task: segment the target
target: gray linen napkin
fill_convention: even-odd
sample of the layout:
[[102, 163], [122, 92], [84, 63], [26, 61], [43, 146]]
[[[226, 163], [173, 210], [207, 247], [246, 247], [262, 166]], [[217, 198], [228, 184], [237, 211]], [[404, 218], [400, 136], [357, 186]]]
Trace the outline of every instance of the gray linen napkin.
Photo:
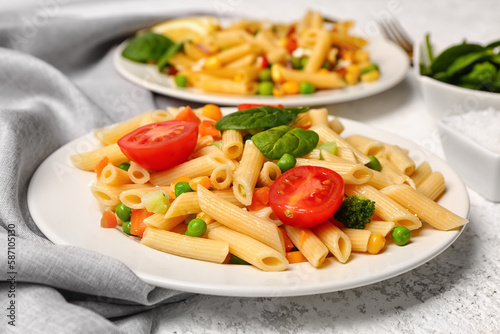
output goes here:
[[48, 6], [17, 13], [0, 11], [0, 267], [0, 332], [37, 333], [148, 333], [152, 328], [154, 307], [187, 299], [190, 294], [151, 286], [142, 281], [121, 262], [95, 253], [74, 247], [54, 245], [39, 230], [31, 217], [27, 205], [27, 191], [30, 179], [39, 164], [61, 145], [96, 128], [122, 120], [155, 107], [153, 94], [126, 82], [112, 68], [110, 47], [140, 28], [182, 13], [142, 15], [88, 15], [84, 17], [62, 14], [60, 2], [48, 2]]

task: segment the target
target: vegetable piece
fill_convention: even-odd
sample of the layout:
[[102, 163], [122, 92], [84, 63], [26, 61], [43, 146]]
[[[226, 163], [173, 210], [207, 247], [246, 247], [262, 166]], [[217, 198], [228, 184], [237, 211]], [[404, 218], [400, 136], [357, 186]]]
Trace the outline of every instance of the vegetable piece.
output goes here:
[[171, 40], [164, 36], [159, 34], [149, 32], [142, 35], [132, 38], [125, 48], [122, 52], [122, 56], [130, 60], [137, 62], [145, 63], [149, 61], [155, 61], [162, 57], [167, 50], [173, 43]]
[[188, 85], [188, 77], [183, 75], [175, 75], [174, 80], [176, 86], [181, 87], [187, 87]]
[[315, 148], [319, 140], [318, 134], [313, 131], [300, 128], [292, 128], [286, 125], [282, 125], [256, 134], [252, 137], [252, 141], [265, 157], [272, 160], [276, 160], [281, 158], [286, 152], [294, 157], [299, 157], [307, 154]]
[[211, 120], [203, 120], [199, 125], [199, 134], [200, 136], [204, 136], [208, 135], [217, 138], [221, 137], [221, 131], [216, 129], [215, 126], [215, 122]]
[[177, 197], [186, 192], [193, 192], [194, 190], [190, 187], [189, 182], [179, 182], [175, 184], [175, 196]]
[[289, 37], [285, 46], [285, 49], [289, 52], [287, 53], [291, 54], [297, 49], [298, 45], [298, 43], [296, 39], [292, 37]]
[[392, 231], [391, 235], [394, 242], [399, 245], [402, 246], [406, 245], [410, 240], [411, 238], [411, 233], [409, 229], [403, 226], [396, 226]]
[[304, 255], [299, 251], [291, 251], [293, 252], [288, 252], [286, 253], [286, 257], [288, 261], [290, 264], [297, 263], [308, 262]]
[[145, 209], [133, 209], [131, 214], [130, 225], [130, 234], [135, 235], [142, 238], [144, 232], [147, 226], [147, 225], [148, 224], [144, 223], [144, 219], [152, 215], [153, 213]]
[[141, 197], [141, 201], [144, 205], [147, 211], [154, 213], [165, 213], [167, 210], [170, 204], [168, 196], [161, 190], [157, 190], [145, 194]]
[[357, 195], [352, 195], [343, 200], [341, 205], [335, 213], [334, 218], [338, 221], [342, 223], [345, 228], [364, 229], [366, 224], [370, 222], [370, 218], [375, 212], [375, 202], [372, 201], [363, 196]]
[[195, 218], [189, 222], [185, 235], [191, 236], [194, 237], [201, 237], [205, 234], [207, 229], [207, 225], [205, 221], [203, 219], [199, 218]]
[[179, 112], [175, 118], [175, 120], [194, 123], [199, 124], [201, 123], [201, 120], [199, 119], [191, 108], [190, 106], [186, 106], [181, 112]]
[[[208, 146], [214, 146], [222, 150], [223, 145], [222, 144], [222, 140], [217, 140], [219, 141], [215, 141], [209, 144]], [[245, 141], [245, 139], [242, 140]]]
[[286, 224], [301, 228], [308, 228], [322, 223], [331, 217], [339, 207], [342, 201], [344, 190], [344, 183], [342, 177], [337, 173], [327, 168], [312, 166], [303, 166], [290, 169], [275, 180], [270, 189], [269, 196], [269, 203], [273, 211], [280, 220]]
[[279, 229], [283, 235], [285, 247], [285, 251], [288, 252], [289, 252], [295, 247], [290, 239], [287, 234], [285, 229], [281, 227], [279, 227]]
[[258, 94], [261, 95], [272, 95], [273, 87], [274, 89], [274, 84], [270, 81], [263, 81], [258, 84]]
[[266, 207], [269, 206], [269, 187], [262, 187], [260, 188], [256, 188], [252, 196], [252, 202], [250, 206], [248, 208], [249, 211], [257, 211]]
[[232, 254], [230, 256], [230, 264], [241, 265], [249, 265], [251, 264], [242, 259]]
[[102, 228], [113, 228], [117, 226], [117, 220], [115, 214], [115, 213], [110, 210], [107, 210], [103, 212], [103, 213], [100, 224]]
[[[169, 63], [170, 58], [175, 54], [183, 49], [183, 43], [174, 43], [169, 46], [165, 52], [160, 58], [158, 61], [157, 66], [158, 71], [162, 71]], [[179, 86], [182, 87], [186, 87], [184, 86]], [[176, 83], [177, 85], [177, 80]]]
[[236, 130], [247, 130], [261, 128], [270, 128], [287, 124], [301, 113], [308, 111], [309, 107], [301, 108], [280, 108], [269, 106], [259, 106], [257, 107], [248, 109], [240, 110], [237, 112], [229, 114], [221, 118], [216, 124], [216, 128], [221, 131], [233, 129]]
[[482, 46], [475, 44], [462, 43], [451, 47], [445, 50], [435, 58], [430, 67], [432, 73], [446, 72], [449, 67], [458, 58], [464, 55], [483, 51], [485, 49]]
[[292, 168], [295, 167], [296, 161], [295, 157], [290, 154], [286, 153], [281, 156], [281, 157], [276, 163], [277, 165], [280, 169], [282, 173], [283, 173]]
[[302, 69], [302, 62], [301, 58], [297, 57], [292, 57], [291, 60], [292, 68], [295, 69]]
[[131, 227], [131, 222], [129, 221], [127, 221], [122, 224], [122, 230], [125, 234], [130, 235], [132, 235], [130, 231]]
[[[317, 146], [317, 147], [320, 151], [323, 150], [324, 150], [334, 155], [338, 154], [337, 153], [337, 146], [336, 142], [326, 142]], [[321, 155], [320, 158], [322, 159]]]
[[200, 176], [202, 177], [197, 177], [189, 181], [189, 187], [195, 191], [197, 191], [197, 186], [200, 185], [207, 189], [210, 189], [212, 185], [210, 178], [206, 176]]
[[278, 105], [272, 105], [254, 104], [241, 104], [239, 105], [238, 106], [238, 111], [249, 109], [251, 109], [266, 106], [276, 108], [284, 108], [284, 106], [280, 104]]
[[94, 169], [97, 175], [97, 178], [100, 178], [102, 171], [108, 164], [109, 162], [109, 158], [106, 156], [105, 156], [97, 163]]
[[170, 121], [149, 124], [138, 128], [118, 140], [118, 145], [125, 156], [147, 169], [156, 170], [162, 170], [170, 168], [186, 161], [194, 150], [197, 144], [198, 132], [198, 126], [193, 123], [174, 120]]
[[484, 87], [486, 88], [493, 83], [496, 79], [497, 73], [497, 69], [492, 63], [488, 62], [478, 63], [474, 64], [473, 68], [469, 73], [462, 76], [460, 78], [461, 83], [472, 85], [480, 89]]
[[314, 93], [316, 89], [315, 88], [312, 84], [308, 82], [302, 81], [299, 85], [299, 90], [300, 94], [310, 94]]
[[376, 64], [372, 64], [362, 69], [361, 70], [360, 74], [363, 75], [373, 71], [380, 71], [378, 65]]
[[287, 81], [282, 84], [282, 89], [285, 94], [293, 95], [294, 94], [298, 94], [300, 90], [300, 87], [299, 82], [295, 81]]
[[381, 171], [382, 170], [382, 166], [378, 159], [374, 156], [372, 155], [370, 155], [368, 156], [370, 160], [369, 162], [364, 165], [369, 168], [377, 171]]
[[117, 167], [123, 170], [128, 171], [130, 167], [130, 163], [125, 162], [123, 163], [122, 163]]
[[368, 253], [373, 254], [377, 254], [385, 247], [386, 241], [385, 237], [381, 234], [372, 234], [369, 239], [368, 243], [367, 248]]
[[264, 69], [269, 67], [269, 62], [266, 56], [264, 55], [262, 56], [262, 60], [260, 66], [260, 67]]
[[212, 104], [205, 104], [207, 105], [203, 106], [202, 111], [201, 110], [202, 115], [211, 119], [215, 121], [217, 121], [221, 118], [223, 117], [220, 107], [216, 105]]
[[271, 70], [269, 68], [265, 68], [259, 72], [259, 80], [265, 82], [265, 81], [269, 81], [269, 83], [272, 79], [271, 74]]
[[130, 220], [130, 216], [132, 211], [129, 207], [122, 203], [121, 203], [117, 205], [115, 209], [115, 212], [119, 219], [123, 221], [128, 221]]

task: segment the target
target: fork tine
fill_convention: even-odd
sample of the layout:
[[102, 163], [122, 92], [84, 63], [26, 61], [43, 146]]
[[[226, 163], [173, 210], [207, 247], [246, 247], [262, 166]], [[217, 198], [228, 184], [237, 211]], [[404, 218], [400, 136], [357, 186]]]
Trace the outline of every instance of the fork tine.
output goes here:
[[410, 53], [413, 49], [413, 43], [411, 39], [408, 35], [405, 30], [401, 25], [396, 19], [392, 18], [390, 22], [390, 25], [393, 29], [394, 33], [398, 36], [402, 43], [406, 46], [405, 50]]

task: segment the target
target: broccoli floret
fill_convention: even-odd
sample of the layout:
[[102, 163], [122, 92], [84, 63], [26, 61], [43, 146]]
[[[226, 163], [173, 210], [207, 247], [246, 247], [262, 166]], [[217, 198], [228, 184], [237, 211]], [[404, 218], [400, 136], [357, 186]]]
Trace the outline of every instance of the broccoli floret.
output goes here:
[[366, 224], [370, 222], [370, 218], [375, 212], [375, 202], [370, 200], [363, 196], [357, 195], [352, 195], [343, 200], [339, 208], [334, 215], [335, 219], [343, 224], [345, 228], [364, 229]]

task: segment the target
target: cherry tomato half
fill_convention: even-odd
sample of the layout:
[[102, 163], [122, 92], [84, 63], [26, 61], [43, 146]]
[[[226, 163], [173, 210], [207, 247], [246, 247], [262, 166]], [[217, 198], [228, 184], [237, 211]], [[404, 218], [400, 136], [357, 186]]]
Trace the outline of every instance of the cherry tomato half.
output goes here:
[[156, 170], [164, 170], [175, 166], [187, 160], [196, 147], [198, 135], [198, 125], [195, 123], [172, 120], [167, 122], [154, 123], [143, 126], [133, 131], [118, 140], [118, 144], [123, 153], [131, 160], [137, 163], [147, 169]]
[[344, 191], [344, 183], [342, 177], [337, 173], [329, 169], [323, 167], [309, 166], [301, 166], [290, 169], [277, 178], [270, 188], [269, 197], [269, 202], [273, 211], [282, 222], [295, 227], [304, 228], [308, 228], [322, 223], [330, 218], [337, 210], [342, 202]]

